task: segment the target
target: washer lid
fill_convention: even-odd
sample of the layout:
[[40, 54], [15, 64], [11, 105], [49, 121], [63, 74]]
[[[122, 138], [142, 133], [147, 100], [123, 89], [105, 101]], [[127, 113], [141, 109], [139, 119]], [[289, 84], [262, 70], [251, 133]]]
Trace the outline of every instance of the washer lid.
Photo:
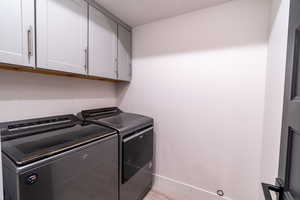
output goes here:
[[[116, 131], [108, 128], [96, 125], [88, 124], [82, 124], [79, 120], [77, 123], [71, 122], [67, 123], [65, 127], [59, 129], [55, 129], [51, 130], [51, 126], [48, 125], [48, 131], [40, 132], [39, 133], [7, 140], [2, 142], [2, 152], [5, 154], [18, 165], [25, 165], [44, 158], [58, 154], [65, 151], [100, 139], [111, 135], [116, 134]], [[18, 129], [21, 135], [23, 131], [29, 131], [22, 127], [22, 129]], [[39, 126], [42, 130], [45, 127]]]
[[109, 107], [105, 108], [102, 108], [89, 110], [85, 110], [81, 111], [78, 115], [80, 119], [96, 122], [94, 123], [100, 124], [111, 127], [112, 128], [119, 131], [119, 133], [123, 134], [127, 134], [127, 132], [131, 132], [141, 128], [143, 128], [147, 126], [153, 125], [153, 120], [152, 118], [137, 114], [122, 112], [119, 108], [115, 107]]
[[99, 119], [95, 119], [92, 121], [96, 121], [106, 125], [117, 130], [122, 133], [122, 132], [133, 131], [138, 129], [143, 128], [146, 126], [153, 125], [153, 119], [148, 117], [136, 114], [129, 113], [125, 113], [121, 112], [123, 113], [119, 113], [113, 116], [108, 117]]

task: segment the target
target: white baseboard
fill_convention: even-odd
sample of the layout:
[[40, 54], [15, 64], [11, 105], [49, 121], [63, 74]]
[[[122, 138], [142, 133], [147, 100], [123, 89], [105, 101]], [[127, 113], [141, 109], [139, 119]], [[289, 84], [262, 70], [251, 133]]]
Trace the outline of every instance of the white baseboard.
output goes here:
[[154, 183], [153, 188], [154, 190], [164, 194], [172, 199], [177, 200], [233, 200], [227, 197], [221, 197], [216, 194], [216, 193], [209, 191], [203, 189], [195, 186], [178, 181], [170, 178], [155, 174], [154, 175]]

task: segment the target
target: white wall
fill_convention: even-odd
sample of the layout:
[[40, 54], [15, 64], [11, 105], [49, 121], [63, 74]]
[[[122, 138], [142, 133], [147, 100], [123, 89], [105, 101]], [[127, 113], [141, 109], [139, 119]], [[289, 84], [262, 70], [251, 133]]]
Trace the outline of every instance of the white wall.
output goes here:
[[170, 195], [176, 195], [178, 199], [199, 200], [219, 199], [213, 194], [219, 189], [224, 189], [226, 197], [235, 200], [251, 200], [258, 199], [260, 187], [260, 168], [265, 86], [265, 76], [267, 57], [267, 46], [270, 4], [270, 0], [236, 0], [219, 6], [156, 22], [135, 28], [133, 32], [133, 79], [131, 85], [119, 85], [119, 104], [123, 109], [151, 116], [155, 118], [156, 146], [156, 171], [157, 177], [155, 188]]
[[287, 42], [288, 32], [289, 11], [290, 1], [288, 0], [273, 0], [271, 19], [271, 29], [268, 50], [268, 61], [266, 79], [266, 89], [265, 106], [264, 127], [262, 159], [261, 177], [263, 182], [274, 183], [277, 176], [280, 146], [280, 140], [282, 121], [283, 98], [284, 92], [285, 69], [286, 63]]
[[85, 109], [116, 105], [116, 94], [115, 83], [106, 82], [93, 80], [89, 80], [65, 77], [36, 74], [25, 72], [6, 71], [2, 70], [0, 72], [0, 122], [3, 121], [17, 120], [31, 118], [55, 115], [78, 113], [80, 110]]

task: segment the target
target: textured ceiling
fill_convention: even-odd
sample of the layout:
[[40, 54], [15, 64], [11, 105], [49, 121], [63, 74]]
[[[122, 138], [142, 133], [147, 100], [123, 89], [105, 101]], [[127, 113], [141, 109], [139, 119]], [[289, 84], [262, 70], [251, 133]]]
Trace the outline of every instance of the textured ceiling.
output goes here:
[[133, 27], [151, 22], [157, 20], [174, 16], [201, 9], [213, 6], [224, 3], [231, 0], [96, 0], [98, 3], [123, 21], [129, 25]]

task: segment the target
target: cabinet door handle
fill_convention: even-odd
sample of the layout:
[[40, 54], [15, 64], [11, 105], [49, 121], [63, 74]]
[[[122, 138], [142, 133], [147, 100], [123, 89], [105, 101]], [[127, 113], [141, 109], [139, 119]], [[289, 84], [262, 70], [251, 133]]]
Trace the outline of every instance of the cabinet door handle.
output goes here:
[[29, 26], [29, 29], [27, 31], [27, 35], [28, 49], [28, 57], [29, 59], [32, 55], [33, 57], [33, 44], [32, 31], [33, 33], [32, 28], [32, 26]]
[[84, 50], [85, 54], [85, 65], [84, 65], [86, 73], [88, 73], [88, 49], [87, 48]]
[[118, 72], [118, 58], [115, 58], [115, 73], [117, 79], [119, 75]]

